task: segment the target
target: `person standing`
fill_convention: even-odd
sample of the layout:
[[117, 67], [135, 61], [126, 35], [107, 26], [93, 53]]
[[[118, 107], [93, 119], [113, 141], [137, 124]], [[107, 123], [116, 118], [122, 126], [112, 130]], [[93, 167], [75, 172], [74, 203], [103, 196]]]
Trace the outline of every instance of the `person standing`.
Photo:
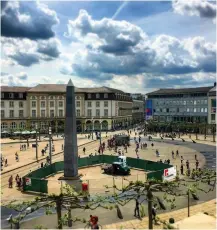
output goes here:
[[183, 170], [184, 172], [184, 168], [182, 163], [180, 169], [181, 172], [181, 175], [184, 175]]
[[174, 151], [172, 151], [172, 157], [174, 160]]
[[11, 175], [8, 181], [9, 183], [9, 188], [13, 188], [13, 176]]
[[85, 154], [86, 148], [84, 146], [83, 150], [84, 156]]
[[5, 167], [8, 166], [8, 161], [9, 160], [5, 159]]
[[[136, 202], [134, 212], [134, 216], [140, 218], [140, 214], [139, 205], [140, 204], [139, 201], [140, 196], [139, 195], [135, 201]], [[136, 216], [136, 214], [137, 214], [137, 215]]]
[[197, 170], [199, 165], [199, 161], [197, 159], [195, 164], [196, 166], [196, 170]]
[[176, 157], [179, 157], [179, 151], [177, 149], [176, 153]]
[[152, 208], [152, 221], [153, 219], [156, 225], [157, 220], [156, 219], [157, 210], [157, 206], [155, 203], [154, 206]]
[[189, 161], [187, 159], [186, 163], [187, 171], [189, 168]]

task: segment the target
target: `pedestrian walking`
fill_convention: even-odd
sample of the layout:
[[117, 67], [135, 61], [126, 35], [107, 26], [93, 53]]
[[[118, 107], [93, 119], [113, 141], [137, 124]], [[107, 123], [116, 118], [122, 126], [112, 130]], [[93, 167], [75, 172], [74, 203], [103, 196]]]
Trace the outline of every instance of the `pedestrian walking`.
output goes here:
[[15, 178], [15, 180], [18, 188], [19, 175], [17, 174]]
[[141, 137], [139, 135], [139, 144], [141, 141]]
[[155, 203], [154, 206], [152, 208], [152, 221], [153, 219], [156, 225], [157, 220], [156, 219], [157, 210], [157, 206]]
[[140, 214], [139, 205], [140, 204], [139, 201], [140, 196], [139, 195], [135, 201], [136, 202], [134, 212], [134, 216], [140, 218]]
[[186, 163], [187, 171], [189, 168], [189, 161], [187, 159]]
[[8, 165], [8, 161], [9, 160], [5, 159], [5, 167], [9, 166]]
[[197, 160], [197, 154], [195, 154], [195, 160]]
[[172, 157], [174, 160], [174, 151], [172, 151]]
[[83, 150], [84, 156], [85, 154], [86, 148], [84, 146]]
[[42, 161], [41, 163], [41, 168], [45, 167], [44, 166], [44, 163]]
[[179, 151], [177, 149], [176, 153], [176, 157], [179, 157]]
[[182, 163], [180, 169], [181, 175], [184, 175], [183, 171], [184, 173], [184, 167]]
[[170, 164], [170, 159], [168, 159], [167, 162], [167, 164]]
[[12, 188], [13, 186], [13, 176], [11, 175], [8, 181], [9, 183], [9, 188]]
[[196, 170], [197, 170], [199, 165], [199, 161], [197, 159], [195, 164], [196, 166]]

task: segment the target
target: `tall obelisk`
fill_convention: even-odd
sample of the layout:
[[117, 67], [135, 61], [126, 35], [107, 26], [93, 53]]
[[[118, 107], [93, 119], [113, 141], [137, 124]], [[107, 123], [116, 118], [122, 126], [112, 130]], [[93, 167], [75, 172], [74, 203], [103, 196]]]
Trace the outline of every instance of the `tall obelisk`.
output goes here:
[[75, 95], [75, 88], [71, 80], [72, 79], [70, 79], [67, 85], [66, 92], [66, 106], [65, 123], [65, 127], [64, 154], [64, 177], [70, 179], [74, 179], [78, 178], [78, 153], [77, 138], [76, 117]]

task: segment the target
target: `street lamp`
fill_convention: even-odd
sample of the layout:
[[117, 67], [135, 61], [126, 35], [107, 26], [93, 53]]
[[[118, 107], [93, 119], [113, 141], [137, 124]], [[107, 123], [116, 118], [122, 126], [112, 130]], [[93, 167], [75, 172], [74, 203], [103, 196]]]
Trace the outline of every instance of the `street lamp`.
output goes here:
[[35, 124], [36, 136], [36, 159], [38, 162], [38, 141], [37, 134], [37, 130], [38, 126], [37, 128], [37, 123]]
[[52, 164], [52, 150], [51, 137], [52, 131], [50, 126], [49, 129], [49, 154], [50, 160], [50, 164]]
[[101, 126], [102, 122], [100, 120], [100, 147], [101, 145]]
[[92, 139], [93, 141], [93, 137], [94, 127], [94, 120], [92, 118]]

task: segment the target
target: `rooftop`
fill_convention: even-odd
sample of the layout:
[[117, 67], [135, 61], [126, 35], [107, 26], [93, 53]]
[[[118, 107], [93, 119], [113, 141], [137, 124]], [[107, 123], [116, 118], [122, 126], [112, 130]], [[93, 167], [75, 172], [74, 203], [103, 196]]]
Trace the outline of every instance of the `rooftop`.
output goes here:
[[[60, 92], [65, 93], [66, 91], [66, 84], [38, 84], [37, 86], [33, 87], [16, 87], [2, 86], [1, 89], [2, 92], [25, 92], [25, 91], [37, 93], [38, 92], [42, 92], [51, 93], [53, 92], [62, 93]], [[104, 87], [85, 88], [79, 88], [75, 87], [75, 92], [80, 93], [119, 93], [121, 94], [126, 93], [120, 90], [103, 86]]]
[[212, 90], [213, 86], [209, 86], [211, 87], [205, 87], [189, 88], [182, 88], [176, 89], [170, 88], [160, 89], [156, 91], [145, 94], [147, 95], [156, 95], [173, 94], [179, 94], [196, 93], [208, 93], [211, 88]]
[[209, 91], [208, 95], [211, 96], [216, 96], [216, 86], [215, 86]]
[[28, 87], [25, 87], [11, 86], [1, 86], [1, 92], [10, 92], [14, 93], [19, 92], [26, 92], [30, 89], [32, 88]]

